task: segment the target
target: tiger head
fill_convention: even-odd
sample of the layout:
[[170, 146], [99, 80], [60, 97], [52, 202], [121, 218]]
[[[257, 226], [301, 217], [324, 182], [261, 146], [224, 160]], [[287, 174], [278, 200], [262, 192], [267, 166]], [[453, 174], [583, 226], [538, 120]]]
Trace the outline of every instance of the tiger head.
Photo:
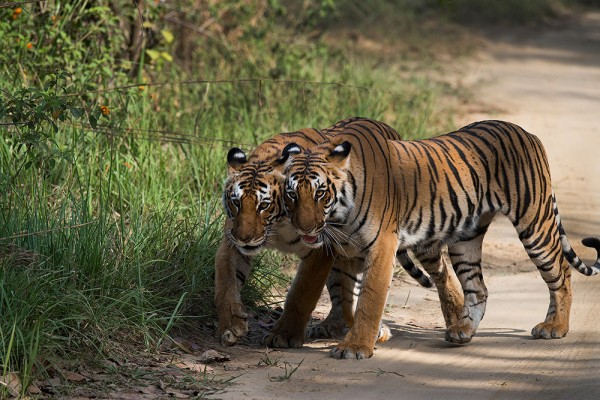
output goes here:
[[231, 148], [227, 155], [228, 169], [228, 176], [225, 183], [222, 200], [228, 219], [226, 223], [225, 234], [229, 241], [243, 254], [249, 256], [256, 255], [269, 241], [273, 225], [286, 217], [281, 188], [283, 180], [282, 167], [290, 153], [286, 151], [286, 156], [271, 161], [259, 160], [248, 161], [245, 153], [240, 148]]
[[[288, 146], [287, 150], [296, 153], [286, 164], [285, 173], [284, 191], [285, 207], [291, 223], [301, 237], [306, 246], [316, 248], [321, 247], [327, 240], [337, 242], [336, 225], [344, 222], [345, 218], [353, 207], [352, 201], [354, 190], [354, 179], [348, 170], [351, 146], [347, 140], [339, 144], [326, 143], [311, 150], [301, 151], [300, 147]], [[281, 158], [287, 158], [291, 154], [285, 154], [285, 148]]]

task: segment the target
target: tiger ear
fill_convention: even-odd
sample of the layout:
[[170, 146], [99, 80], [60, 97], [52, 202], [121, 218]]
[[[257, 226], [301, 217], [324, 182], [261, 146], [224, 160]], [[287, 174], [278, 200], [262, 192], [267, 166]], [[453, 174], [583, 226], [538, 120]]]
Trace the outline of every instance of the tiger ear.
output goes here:
[[227, 161], [230, 173], [240, 170], [243, 164], [247, 163], [247, 158], [245, 153], [239, 148], [234, 147], [229, 150], [227, 157]]
[[288, 143], [290, 144], [286, 145], [282, 151], [281, 155], [278, 159], [274, 161], [273, 165], [274, 167], [278, 167], [282, 165], [287, 161], [290, 156], [290, 155], [299, 154], [302, 150], [302, 149], [298, 144], [294, 143]]
[[352, 146], [350, 142], [345, 141], [335, 147], [329, 154], [328, 161], [333, 163], [340, 164], [346, 161], [350, 153]]

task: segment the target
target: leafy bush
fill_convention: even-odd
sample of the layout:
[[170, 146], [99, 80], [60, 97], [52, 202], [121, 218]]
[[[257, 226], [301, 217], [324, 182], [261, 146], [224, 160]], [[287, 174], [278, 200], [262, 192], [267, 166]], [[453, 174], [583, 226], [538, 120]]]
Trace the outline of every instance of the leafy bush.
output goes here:
[[80, 91], [96, 89], [100, 85], [108, 85], [118, 81], [122, 74], [119, 68], [114, 68], [118, 63], [123, 37], [118, 28], [119, 20], [115, 18], [107, 5], [109, 1], [74, 0], [76, 1], [57, 1], [53, 8], [49, 2], [36, 2], [11, 9], [0, 9], [0, 30], [4, 39], [0, 42], [0, 52], [11, 62], [3, 63], [0, 73], [3, 82], [12, 82], [18, 86], [22, 85], [39, 87], [43, 85], [42, 78], [48, 74], [66, 72], [72, 76], [72, 82]]

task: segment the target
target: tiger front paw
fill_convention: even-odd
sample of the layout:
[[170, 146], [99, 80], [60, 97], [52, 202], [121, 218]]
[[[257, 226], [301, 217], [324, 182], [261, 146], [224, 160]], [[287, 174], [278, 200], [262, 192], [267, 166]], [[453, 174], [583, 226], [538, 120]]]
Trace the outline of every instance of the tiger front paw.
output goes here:
[[338, 359], [365, 359], [369, 358], [373, 355], [374, 347], [366, 345], [341, 342], [331, 350], [331, 357]]
[[541, 338], [546, 339], [556, 339], [564, 337], [568, 333], [569, 329], [568, 324], [558, 324], [542, 322], [536, 325], [532, 330], [532, 335], [536, 340]]
[[318, 324], [310, 327], [307, 331], [307, 337], [311, 339], [339, 339], [343, 337], [347, 329], [346, 324], [344, 320], [330, 320], [326, 319]]
[[224, 307], [224, 310], [219, 311], [218, 326], [218, 336], [220, 340], [220, 344], [223, 346], [232, 346], [237, 342], [239, 338], [245, 335], [248, 331], [247, 314], [243, 305], [238, 303], [234, 303], [228, 307]]
[[449, 326], [446, 331], [445, 336], [445, 340], [452, 343], [463, 344], [470, 342], [475, 333], [474, 329], [470, 325], [466, 324], [455, 324]]
[[301, 333], [296, 332], [294, 333], [282, 330], [273, 329], [272, 332], [264, 336], [263, 340], [263, 344], [268, 347], [273, 348], [302, 348], [304, 341], [304, 337], [303, 332]]

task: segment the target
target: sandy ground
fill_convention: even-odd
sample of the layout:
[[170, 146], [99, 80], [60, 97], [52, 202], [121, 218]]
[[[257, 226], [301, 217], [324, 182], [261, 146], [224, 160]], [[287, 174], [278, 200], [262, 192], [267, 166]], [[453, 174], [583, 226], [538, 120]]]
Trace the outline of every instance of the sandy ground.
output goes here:
[[[377, 346], [374, 356], [368, 360], [342, 361], [330, 358], [329, 351], [333, 342], [313, 342], [298, 350], [275, 351], [239, 346], [226, 350], [233, 359], [223, 365], [230, 376], [237, 376], [233, 385], [214, 397], [225, 399], [374, 399], [391, 398], [414, 399], [594, 399], [599, 398], [600, 338], [600, 277], [586, 278], [573, 270], [574, 298], [571, 317], [571, 332], [562, 340], [532, 340], [530, 329], [545, 317], [548, 304], [548, 291], [532, 263], [528, 259], [512, 227], [503, 219], [494, 222], [484, 243], [484, 274], [489, 291], [487, 312], [473, 341], [469, 345], [453, 346], [443, 341], [443, 320], [435, 291], [421, 288], [406, 280], [395, 279], [385, 316], [395, 335], [390, 341]], [[596, 253], [576, 245], [583, 235], [600, 235], [600, 162], [596, 160], [600, 143], [600, 13], [587, 15], [562, 27], [522, 37], [512, 31], [490, 44], [467, 67], [460, 79], [473, 89], [475, 110], [497, 110], [493, 112], [472, 111], [458, 118], [460, 123], [492, 118], [512, 121], [540, 137], [547, 149], [560, 211], [566, 231], [579, 254], [589, 262]], [[290, 379], [279, 381], [280, 375], [301, 363]], [[264, 366], [269, 359], [275, 365]]]

